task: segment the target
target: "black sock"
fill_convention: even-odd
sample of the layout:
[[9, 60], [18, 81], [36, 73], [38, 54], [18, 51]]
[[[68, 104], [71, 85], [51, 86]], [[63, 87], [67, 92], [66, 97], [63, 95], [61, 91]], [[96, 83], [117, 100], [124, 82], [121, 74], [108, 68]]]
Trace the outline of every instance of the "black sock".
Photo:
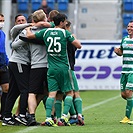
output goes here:
[[31, 117], [35, 117], [35, 114], [30, 114]]

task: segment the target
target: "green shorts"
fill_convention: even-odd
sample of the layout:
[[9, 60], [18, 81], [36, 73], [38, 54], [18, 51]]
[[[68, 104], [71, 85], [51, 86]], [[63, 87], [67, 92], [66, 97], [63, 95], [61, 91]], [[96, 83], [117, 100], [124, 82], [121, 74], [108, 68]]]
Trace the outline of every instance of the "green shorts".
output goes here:
[[122, 73], [120, 81], [120, 85], [121, 89], [122, 92], [126, 90], [126, 89], [131, 90], [133, 90], [133, 73]]
[[74, 71], [72, 71], [72, 77], [73, 81], [72, 79], [73, 85], [74, 86], [72, 86], [74, 91], [79, 91], [79, 89], [76, 76]]
[[73, 81], [71, 80], [73, 80], [72, 76], [73, 78], [72, 70], [64, 69], [53, 69], [49, 68], [48, 71], [47, 76], [48, 84], [48, 88], [49, 92], [57, 91], [60, 90], [62, 92], [67, 92], [73, 90]]

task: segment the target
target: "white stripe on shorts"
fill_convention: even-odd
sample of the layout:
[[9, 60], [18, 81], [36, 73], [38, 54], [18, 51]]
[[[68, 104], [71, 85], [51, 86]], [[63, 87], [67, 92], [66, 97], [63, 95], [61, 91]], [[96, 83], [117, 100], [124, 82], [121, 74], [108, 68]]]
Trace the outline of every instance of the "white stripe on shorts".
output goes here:
[[19, 73], [23, 73], [23, 71], [21, 63], [17, 63]]

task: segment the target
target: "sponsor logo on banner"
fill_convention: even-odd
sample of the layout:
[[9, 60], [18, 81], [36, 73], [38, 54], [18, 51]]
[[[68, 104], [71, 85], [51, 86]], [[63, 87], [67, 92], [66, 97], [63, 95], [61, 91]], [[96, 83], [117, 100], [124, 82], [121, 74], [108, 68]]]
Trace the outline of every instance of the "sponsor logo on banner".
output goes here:
[[96, 90], [94, 89], [103, 90], [113, 90], [120, 89], [119, 85], [120, 75], [121, 77], [122, 63], [122, 57], [118, 57], [114, 52], [114, 48], [120, 46], [120, 42], [92, 42], [85, 42], [87, 43], [82, 43], [82, 49], [78, 50], [77, 51], [75, 56], [76, 58], [75, 70], [75, 74], [76, 74], [80, 90]]

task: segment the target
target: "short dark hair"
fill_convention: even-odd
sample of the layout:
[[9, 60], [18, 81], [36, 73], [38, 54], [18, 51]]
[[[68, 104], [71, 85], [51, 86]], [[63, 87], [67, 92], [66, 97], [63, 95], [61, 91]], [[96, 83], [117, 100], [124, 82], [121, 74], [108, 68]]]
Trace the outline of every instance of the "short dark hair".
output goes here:
[[71, 22], [67, 20], [66, 23], [66, 27], [70, 27], [71, 23]]
[[4, 16], [1, 12], [0, 15], [1, 17], [5, 17]]
[[133, 21], [132, 19], [129, 23], [132, 23]]
[[53, 17], [53, 19], [55, 26], [57, 26], [61, 23], [59, 22], [64, 22], [67, 18], [68, 17], [64, 14], [58, 13], [57, 15]]
[[15, 16], [15, 23], [17, 19], [19, 16], [25, 16], [23, 14], [19, 14]]

